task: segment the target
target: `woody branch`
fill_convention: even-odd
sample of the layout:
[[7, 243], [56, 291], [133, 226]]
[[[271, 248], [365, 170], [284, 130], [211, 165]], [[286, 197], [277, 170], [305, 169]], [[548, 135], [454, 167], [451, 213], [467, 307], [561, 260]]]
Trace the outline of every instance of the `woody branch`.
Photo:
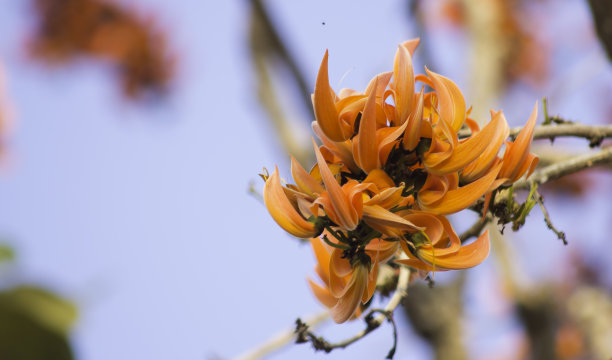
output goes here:
[[[353, 336], [344, 340], [332, 343], [310, 331], [309, 325], [298, 319], [298, 325], [294, 335], [287, 333], [280, 342], [276, 343], [274, 349], [283, 346], [285, 342], [297, 337], [298, 341], [305, 342], [311, 342], [316, 349], [328, 352], [338, 348], [344, 348], [358, 341], [381, 326], [385, 319], [393, 323], [393, 312], [406, 296], [410, 278], [410, 269], [402, 266], [396, 290], [385, 308], [372, 310], [366, 320], [366, 328]], [[528, 180], [520, 180], [513, 185], [514, 189], [529, 189], [532, 184], [540, 185], [573, 173], [579, 172], [598, 165], [612, 164], [612, 147], [608, 146], [596, 151], [583, 154], [564, 160], [556, 162], [535, 171]], [[557, 137], [576, 137], [588, 139], [592, 146], [598, 146], [604, 138], [612, 138], [612, 126], [593, 126], [574, 123], [557, 125], [541, 125], [536, 127], [534, 131], [534, 139], [553, 139]], [[491, 216], [487, 215], [484, 221], [479, 220], [464, 233], [460, 237], [462, 242], [479, 235], [486, 224], [492, 220]], [[515, 128], [510, 131], [510, 136], [514, 137], [520, 132], [521, 128]], [[391, 357], [395, 350], [395, 343], [389, 354]], [[372, 316], [377, 312], [381, 314], [376, 317]]]
[[[570, 124], [548, 125], [540, 125], [535, 127], [533, 138], [536, 139], [548, 139], [553, 140], [558, 137], [575, 137], [588, 139], [593, 146], [598, 146], [604, 138], [612, 138], [612, 125], [586, 125], [578, 123], [568, 123]], [[510, 130], [510, 136], [515, 138], [522, 129], [521, 127], [517, 127]], [[461, 131], [458, 137], [465, 137], [469, 136], [469, 131]]]

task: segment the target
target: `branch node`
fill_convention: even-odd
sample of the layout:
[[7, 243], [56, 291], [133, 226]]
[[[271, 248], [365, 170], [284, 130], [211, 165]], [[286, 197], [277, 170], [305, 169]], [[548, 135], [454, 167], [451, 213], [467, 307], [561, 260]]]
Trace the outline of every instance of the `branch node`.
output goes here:
[[592, 148], [598, 147], [602, 144], [604, 137], [602, 136], [594, 136], [590, 138], [589, 139], [589, 147]]
[[313, 334], [309, 329], [309, 326], [305, 323], [299, 318], [296, 321], [296, 331], [295, 329], [296, 337], [296, 343], [304, 343], [311, 342], [313, 346], [316, 351], [322, 350], [328, 353], [334, 348], [326, 340]]

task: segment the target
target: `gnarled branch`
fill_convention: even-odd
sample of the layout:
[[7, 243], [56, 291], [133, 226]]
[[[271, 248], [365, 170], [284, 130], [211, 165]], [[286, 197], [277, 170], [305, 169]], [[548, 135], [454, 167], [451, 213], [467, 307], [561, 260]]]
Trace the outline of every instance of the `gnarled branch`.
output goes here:
[[591, 152], [573, 157], [565, 161], [558, 162], [541, 169], [534, 172], [528, 180], [520, 180], [513, 185], [514, 189], [530, 189], [530, 182], [533, 182], [539, 185], [579, 171], [599, 165], [612, 163], [612, 147], [607, 147], [595, 152]]
[[[535, 127], [533, 137], [535, 139], [548, 139], [553, 140], [557, 137], [575, 137], [588, 139], [592, 147], [598, 146], [604, 138], [612, 138], [612, 125], [586, 125], [578, 123], [568, 123], [570, 124], [546, 125], [540, 125]], [[517, 127], [510, 130], [510, 137], [515, 138], [519, 134], [523, 127]], [[461, 130], [458, 135], [461, 139], [470, 136], [470, 130]]]

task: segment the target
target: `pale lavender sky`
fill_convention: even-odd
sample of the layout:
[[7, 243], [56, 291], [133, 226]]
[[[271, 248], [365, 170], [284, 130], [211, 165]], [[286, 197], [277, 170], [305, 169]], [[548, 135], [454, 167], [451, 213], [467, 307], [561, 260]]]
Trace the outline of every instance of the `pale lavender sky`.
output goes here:
[[[134, 105], [120, 98], [117, 84], [100, 65], [86, 61], [52, 71], [26, 60], [22, 46], [31, 22], [23, 0], [5, 0], [0, 15], [0, 57], [7, 71], [8, 91], [16, 109], [17, 121], [9, 140], [10, 158], [0, 177], [0, 234], [7, 236], [19, 254], [17, 271], [7, 275], [10, 282], [20, 280], [48, 285], [79, 304], [80, 317], [71, 338], [79, 360], [131, 359], [205, 359], [214, 355], [230, 359], [293, 324], [295, 318], [322, 310], [309, 291], [304, 277], [314, 275], [311, 250], [284, 233], [247, 189], [252, 179], [261, 188], [258, 172], [278, 164], [284, 176], [288, 175], [287, 156], [282, 152], [257, 101], [247, 45], [248, 14], [247, 1], [189, 1], [137, 0], [138, 8], [156, 14], [180, 57], [180, 74], [171, 98], [155, 107]], [[331, 82], [336, 88], [344, 74], [341, 87], [364, 88], [373, 75], [391, 69], [397, 44], [416, 35], [408, 24], [405, 1], [327, 1], [289, 2], [277, 0], [267, 2], [289, 47], [312, 84], [325, 49], [329, 49]], [[568, 1], [552, 25], [574, 27], [592, 38], [576, 52], [576, 42], [567, 44], [554, 58], [554, 72], [562, 80], [590, 53], [599, 69], [586, 85], [579, 82], [554, 110], [572, 119], [583, 120], [585, 115], [598, 109], [587, 89], [611, 88], [612, 74], [588, 28], [588, 13], [583, 1]], [[493, 261], [487, 260], [471, 277], [468, 340], [484, 337], [493, 345], [472, 347], [475, 354], [514, 345], [517, 329], [504, 310], [491, 305], [496, 294], [479, 285], [495, 284]], [[566, 251], [545, 227], [537, 213], [516, 239], [528, 257], [525, 262], [536, 277], [547, 279]], [[380, 330], [346, 350], [314, 355], [309, 345], [291, 347], [271, 359], [331, 359], [382, 358], [392, 343], [389, 328]], [[565, 228], [569, 236], [579, 234], [595, 249], [608, 239], [610, 208], [601, 197], [594, 196], [579, 205], [604, 208], [590, 217], [568, 210], [555, 213], [560, 224], [578, 220], [589, 227]], [[449, 34], [433, 33], [439, 70], [466, 87], [465, 45]], [[534, 101], [550, 93], [517, 89], [502, 105], [512, 125], [525, 123]], [[407, 324], [399, 320], [400, 342], [396, 358], [426, 359], [430, 356]], [[362, 328], [360, 324], [326, 326], [325, 333], [337, 340]], [[417, 72], [423, 71], [416, 51]], [[494, 324], [485, 318], [494, 315]]]

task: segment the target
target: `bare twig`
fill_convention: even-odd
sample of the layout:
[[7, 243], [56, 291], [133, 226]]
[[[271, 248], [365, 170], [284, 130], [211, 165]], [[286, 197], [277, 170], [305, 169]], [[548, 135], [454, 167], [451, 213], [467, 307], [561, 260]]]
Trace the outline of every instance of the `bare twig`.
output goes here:
[[566, 175], [599, 165], [612, 163], [612, 147], [607, 147], [595, 152], [591, 152], [581, 155], [576, 156], [570, 159], [550, 165], [533, 173], [529, 180], [520, 180], [513, 185], [514, 189], [530, 189], [530, 182], [533, 182], [539, 185], [559, 178]]
[[[290, 343], [294, 339], [295, 335], [294, 328], [291, 328], [279, 333], [272, 337], [267, 341], [259, 346], [244, 353], [235, 358], [235, 360], [255, 360], [260, 359], [269, 354], [280, 349]], [[310, 327], [314, 327], [326, 321], [329, 317], [329, 311], [324, 311], [308, 318], [306, 320]]]
[[[547, 226], [550, 229], [555, 233], [560, 240], [562, 240], [564, 245], [568, 244], [565, 233], [559, 230], [553, 225], [548, 212], [545, 206], [544, 207], [543, 199], [540, 193], [535, 189], [535, 200], [539, 205], [544, 216], [544, 219]], [[535, 187], [536, 185], [532, 183], [532, 187]]]
[[[249, 32], [252, 61], [257, 79], [256, 84], [259, 101], [268, 114], [270, 122], [280, 141], [281, 145], [301, 162], [310, 162], [313, 155], [310, 137], [307, 133], [310, 126], [312, 108], [309, 91], [293, 59], [283, 44], [271, 21], [265, 6], [261, 0], [249, 0], [252, 4], [251, 18]], [[280, 83], [275, 80], [274, 74], [278, 72], [276, 59], [280, 59], [281, 63], [286, 65], [293, 75], [289, 80], [294, 79], [301, 90], [305, 110], [310, 114], [304, 118], [308, 120], [308, 126], [293, 121], [300, 116], [293, 108], [289, 108], [279, 100], [280, 91], [279, 86], [290, 84], [284, 81]]]
[[[544, 125], [536, 126], [534, 130], [534, 139], [548, 139], [553, 140], [557, 137], [576, 137], [588, 139], [592, 147], [597, 146], [606, 138], [612, 138], [612, 125], [601, 125], [599, 126], [587, 125], [576, 123], [570, 123], [572, 124]], [[522, 128], [523, 127], [517, 127], [510, 130], [510, 137], [514, 138], [518, 135]], [[459, 132], [459, 138], [464, 138], [470, 135], [469, 130], [463, 130]]]
[[488, 223], [492, 220], [492, 216], [488, 213], [484, 219], [479, 219], [468, 229], [459, 236], [460, 239], [462, 243], [470, 239], [470, 238], [479, 236], [481, 232]]
[[[323, 338], [316, 335], [308, 330], [308, 326], [298, 318], [296, 331], [297, 335], [297, 342], [311, 342], [316, 350], [321, 350], [328, 352], [338, 348], [344, 348], [361, 339], [379, 327], [385, 319], [392, 323], [394, 330], [394, 345], [386, 357], [391, 359], [394, 354], [397, 338], [395, 324], [392, 317], [394, 311], [406, 295], [408, 286], [410, 281], [410, 277], [411, 269], [407, 267], [401, 267], [397, 287], [395, 292], [384, 309], [373, 309], [366, 315], [365, 320], [367, 325], [365, 329], [353, 336], [340, 342], [331, 343]], [[372, 317], [377, 312], [381, 314], [376, 317]]]
[[258, 18], [260, 28], [259, 37], [256, 39], [252, 39], [252, 46], [258, 46], [270, 54], [277, 55], [287, 66], [290, 72], [297, 84], [305, 107], [310, 113], [310, 118], [315, 116], [311, 104], [311, 87], [299, 67], [295, 58], [290, 52], [274, 24], [264, 3], [260, 0], [251, 0], [253, 14]]
[[610, 24], [612, 20], [612, 8], [607, 0], [589, 0], [588, 2], [590, 6], [598, 36], [603, 46], [607, 53], [608, 58], [612, 60], [612, 28]]
[[254, 181], [250, 181], [249, 184], [247, 192], [262, 204], [264, 204], [264, 199], [262, 194], [259, 190], [255, 188], [255, 183]]
[[[358, 341], [379, 327], [385, 319], [392, 323], [394, 328], [394, 345], [386, 358], [392, 358], [395, 351], [397, 337], [395, 325], [392, 315], [395, 310], [406, 296], [410, 278], [411, 269], [402, 265], [400, 272], [397, 287], [393, 295], [384, 309], [372, 309], [365, 318], [367, 325], [365, 329], [349, 338], [339, 342], [331, 343], [309, 331], [309, 326], [299, 319], [297, 321], [297, 326], [296, 330], [298, 342], [311, 342], [316, 350], [321, 350], [328, 352], [338, 348], [344, 348]], [[474, 236], [478, 236], [487, 223], [491, 221], [492, 217], [489, 215], [483, 220], [480, 219], [476, 222], [467, 230], [460, 235], [462, 243]], [[373, 314], [377, 312], [381, 314], [374, 319]]]
[[[397, 344], [397, 330], [395, 322], [393, 319], [393, 311], [389, 311], [384, 309], [371, 309], [364, 318], [367, 325], [366, 328], [354, 336], [345, 340], [335, 343], [331, 343], [309, 331], [309, 327], [298, 318], [296, 322], [297, 343], [302, 343], [311, 342], [315, 350], [322, 350], [328, 353], [335, 349], [344, 348], [363, 338], [368, 334], [376, 329], [381, 325], [383, 320], [386, 319], [393, 325], [393, 334], [394, 340], [393, 345], [386, 357], [388, 359], [392, 359], [395, 353]], [[380, 313], [380, 317], [374, 318], [374, 313]]]
[[[534, 129], [534, 139], [548, 139], [553, 140], [557, 137], [576, 137], [588, 139], [590, 142], [591, 147], [599, 146], [604, 138], [612, 138], [612, 125], [602, 125], [598, 126], [575, 123], [571, 124], [561, 124], [557, 125], [539, 126]], [[513, 128], [510, 133], [510, 137], [516, 137], [522, 128]]]
[[573, 122], [562, 118], [558, 115], [556, 115], [550, 116], [548, 112], [548, 100], [545, 96], [542, 100], [543, 105], [544, 121], [541, 125], [551, 125], [552, 123], [559, 124], [573, 124]]
[[544, 121], [544, 125], [548, 125], [550, 124], [550, 120], [548, 112], [548, 100], [545, 96], [542, 100], [543, 105]]

